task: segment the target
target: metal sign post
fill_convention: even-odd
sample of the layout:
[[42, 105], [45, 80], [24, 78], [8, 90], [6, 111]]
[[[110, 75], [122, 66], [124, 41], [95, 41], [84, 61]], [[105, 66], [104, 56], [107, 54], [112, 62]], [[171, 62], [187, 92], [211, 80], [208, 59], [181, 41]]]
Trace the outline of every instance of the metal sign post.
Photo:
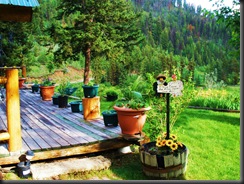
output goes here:
[[166, 93], [166, 126], [167, 134], [166, 139], [169, 139], [170, 135], [170, 93]]
[[166, 139], [169, 139], [170, 135], [170, 94], [172, 94], [174, 98], [175, 97], [180, 96], [182, 95], [181, 90], [183, 89], [183, 85], [182, 81], [178, 80], [175, 79], [177, 79], [176, 75], [172, 75], [172, 77], [173, 81], [169, 82], [167, 85], [163, 85], [163, 84], [158, 85], [157, 90], [158, 93], [162, 93], [166, 94], [166, 128], [167, 134]]

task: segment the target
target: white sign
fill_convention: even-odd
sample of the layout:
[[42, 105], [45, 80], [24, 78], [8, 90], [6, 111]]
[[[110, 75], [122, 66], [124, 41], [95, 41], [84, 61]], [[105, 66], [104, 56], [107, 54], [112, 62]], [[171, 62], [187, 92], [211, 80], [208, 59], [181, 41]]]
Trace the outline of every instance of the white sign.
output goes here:
[[183, 85], [182, 81], [178, 80], [176, 81], [172, 81], [167, 84], [169, 85], [158, 84], [157, 91], [159, 93], [169, 93], [173, 95], [175, 98], [175, 96], [179, 96], [183, 94], [182, 93], [181, 90], [183, 89]]

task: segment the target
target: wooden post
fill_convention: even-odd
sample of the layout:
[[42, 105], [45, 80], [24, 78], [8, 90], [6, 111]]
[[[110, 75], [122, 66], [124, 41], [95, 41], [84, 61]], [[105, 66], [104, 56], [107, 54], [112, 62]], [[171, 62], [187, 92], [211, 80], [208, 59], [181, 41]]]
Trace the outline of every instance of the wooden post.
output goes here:
[[8, 132], [10, 136], [9, 140], [8, 149], [11, 152], [20, 151], [22, 148], [21, 126], [20, 119], [20, 97], [19, 93], [18, 74], [18, 70], [17, 68], [15, 69], [7, 69], [6, 76], [7, 74], [6, 93], [6, 112], [7, 118]]
[[24, 65], [21, 66], [22, 73], [22, 77], [26, 78], [27, 74], [26, 73], [26, 66]]
[[100, 97], [98, 96], [91, 98], [84, 98], [82, 99], [83, 111], [83, 115], [85, 120], [95, 119], [100, 117]]

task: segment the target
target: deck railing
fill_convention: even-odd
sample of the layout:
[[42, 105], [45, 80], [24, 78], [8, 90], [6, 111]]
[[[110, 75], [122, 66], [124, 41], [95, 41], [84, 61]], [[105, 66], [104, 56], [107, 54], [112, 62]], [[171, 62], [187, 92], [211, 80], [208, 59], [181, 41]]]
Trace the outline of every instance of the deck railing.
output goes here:
[[7, 127], [7, 132], [0, 133], [0, 141], [8, 140], [8, 148], [9, 152], [16, 152], [21, 150], [22, 148], [21, 124], [20, 121], [20, 105], [19, 84], [19, 71], [17, 70], [21, 69], [23, 77], [26, 77], [26, 67], [24, 66], [22, 67], [0, 67], [0, 70], [4, 70], [5, 72], [5, 76], [0, 76], [0, 84], [4, 84], [6, 88], [6, 105]]

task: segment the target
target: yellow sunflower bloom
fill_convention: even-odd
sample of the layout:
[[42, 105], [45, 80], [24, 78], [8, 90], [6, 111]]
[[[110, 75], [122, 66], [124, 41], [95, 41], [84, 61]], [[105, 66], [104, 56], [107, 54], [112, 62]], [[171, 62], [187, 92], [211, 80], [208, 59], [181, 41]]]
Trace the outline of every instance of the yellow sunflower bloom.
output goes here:
[[166, 144], [166, 140], [162, 140], [161, 142], [162, 146], [165, 146]]
[[170, 137], [172, 139], [175, 141], [177, 140], [177, 136], [173, 134], [171, 134]]
[[167, 132], [163, 132], [163, 137], [167, 137]]
[[161, 142], [157, 142], [156, 145], [158, 147], [162, 147], [163, 146]]
[[167, 140], [166, 143], [167, 146], [171, 146], [173, 143], [173, 141], [171, 140]]
[[159, 135], [157, 138], [157, 141], [161, 141], [161, 137]]
[[181, 142], [177, 142], [177, 143], [180, 147], [184, 147], [183, 146]]
[[170, 147], [173, 151], [178, 149], [178, 145], [176, 143], [172, 143], [170, 146]]

